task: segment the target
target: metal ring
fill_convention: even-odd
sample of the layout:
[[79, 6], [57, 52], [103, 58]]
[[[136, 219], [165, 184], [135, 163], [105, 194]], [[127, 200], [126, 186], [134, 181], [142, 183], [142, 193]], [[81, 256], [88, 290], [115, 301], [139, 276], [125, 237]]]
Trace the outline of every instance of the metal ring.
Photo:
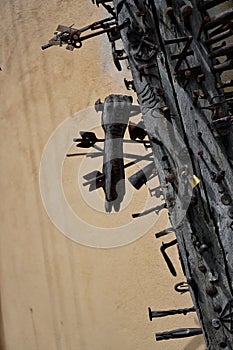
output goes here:
[[174, 285], [175, 292], [176, 291], [182, 294], [188, 292], [189, 292], [189, 286], [187, 282], [180, 282]]

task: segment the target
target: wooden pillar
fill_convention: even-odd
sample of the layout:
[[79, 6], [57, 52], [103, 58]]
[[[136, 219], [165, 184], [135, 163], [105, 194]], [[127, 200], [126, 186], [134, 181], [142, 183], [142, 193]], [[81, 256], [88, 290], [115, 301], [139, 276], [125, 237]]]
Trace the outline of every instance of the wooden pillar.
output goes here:
[[[225, 314], [229, 313], [232, 298], [233, 286], [233, 201], [232, 170], [233, 159], [232, 152], [232, 102], [224, 95], [224, 91], [220, 86], [224, 68], [216, 58], [210, 60], [210, 55], [214, 48], [205, 43], [211, 36], [211, 31], [224, 31], [232, 18], [232, 9], [214, 19], [206, 13], [205, 7], [215, 6], [217, 2], [206, 1], [138, 0], [113, 0], [119, 24], [123, 23], [126, 19], [130, 19], [130, 26], [121, 31], [121, 36], [129, 62], [139, 103], [141, 106], [145, 125], [152, 144], [152, 148], [155, 155], [155, 165], [162, 185], [169, 184], [163, 188], [171, 222], [175, 230], [186, 277], [203, 332], [207, 348], [212, 350], [233, 348], [233, 333], [226, 321]], [[233, 317], [229, 316], [231, 323]]]

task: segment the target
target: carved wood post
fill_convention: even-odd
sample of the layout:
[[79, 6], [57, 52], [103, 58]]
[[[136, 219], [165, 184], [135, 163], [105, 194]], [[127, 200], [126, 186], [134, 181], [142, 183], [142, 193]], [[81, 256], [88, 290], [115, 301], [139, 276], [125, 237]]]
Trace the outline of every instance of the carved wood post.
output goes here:
[[[223, 1], [208, 0], [204, 1], [168, 0], [113, 0], [119, 25], [129, 18], [131, 25], [120, 32], [132, 73], [135, 88], [142, 111], [145, 125], [152, 144], [152, 148], [155, 155], [155, 164], [160, 180], [163, 190], [171, 222], [175, 229], [183, 267], [208, 349], [233, 349], [232, 309], [233, 275], [233, 209], [232, 205], [233, 191], [232, 181], [233, 177], [232, 166], [233, 162], [232, 113], [232, 93], [227, 94], [223, 88], [225, 83], [220, 81], [225, 70], [232, 69], [231, 48], [224, 48], [220, 53], [210, 45], [211, 41], [221, 43], [222, 38], [232, 35], [232, 9], [214, 17], [205, 12]], [[218, 55], [226, 56], [226, 62], [218, 61]], [[229, 81], [225, 86], [233, 86]]]

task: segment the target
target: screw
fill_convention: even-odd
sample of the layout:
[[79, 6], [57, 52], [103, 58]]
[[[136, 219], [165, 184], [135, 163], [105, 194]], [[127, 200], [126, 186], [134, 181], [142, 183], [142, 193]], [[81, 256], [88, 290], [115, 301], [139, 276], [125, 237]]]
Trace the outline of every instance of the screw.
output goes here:
[[222, 204], [227, 205], [231, 205], [229, 204], [233, 201], [232, 200], [229, 194], [226, 193], [222, 195], [221, 200]]

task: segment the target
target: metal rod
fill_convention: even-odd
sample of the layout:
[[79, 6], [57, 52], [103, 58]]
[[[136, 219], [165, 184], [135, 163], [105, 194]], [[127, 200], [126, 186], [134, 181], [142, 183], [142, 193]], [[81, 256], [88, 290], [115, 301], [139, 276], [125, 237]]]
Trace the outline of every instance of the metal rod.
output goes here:
[[226, 80], [228, 81], [223, 81], [216, 84], [217, 89], [218, 88], [222, 88], [233, 87], [233, 80]]
[[175, 66], [174, 71], [176, 73], [180, 67], [182, 63], [182, 62], [186, 56], [187, 54], [187, 52], [190, 46], [193, 39], [192, 35], [191, 37], [190, 35], [189, 38], [186, 44], [185, 45], [184, 49], [183, 49]]
[[229, 29], [212, 37], [206, 40], [205, 43], [207, 45], [211, 45], [216, 43], [233, 35], [233, 30], [231, 29]]
[[190, 308], [176, 309], [167, 310], [159, 311], [152, 311], [150, 307], [148, 309], [150, 322], [154, 318], [166, 317], [167, 316], [181, 314], [185, 315], [191, 312], [196, 312], [196, 310], [194, 306]]
[[233, 59], [226, 61], [217, 65], [214, 65], [213, 68], [213, 72], [218, 73], [216, 72], [221, 73], [223, 73], [221, 72], [233, 69]]
[[204, 30], [209, 30], [214, 28], [218, 26], [219, 25], [226, 23], [230, 20], [233, 19], [233, 8], [231, 8], [227, 10], [218, 15], [217, 15], [211, 19], [212, 20], [204, 25]]
[[157, 238], [159, 238], [173, 232], [175, 232], [175, 229], [172, 227], [170, 227], [166, 229], [158, 232], [155, 234], [156, 239]]
[[155, 165], [153, 161], [151, 164], [149, 164], [145, 167], [129, 177], [128, 179], [131, 184], [138, 190], [145, 184], [147, 183], [152, 174], [154, 169], [155, 169]]
[[172, 263], [172, 262], [168, 256], [166, 252], [166, 249], [176, 244], [177, 244], [177, 240], [176, 239], [168, 243], [163, 243], [162, 241], [162, 247], [161, 245], [160, 250], [166, 263], [167, 263], [167, 265], [172, 275], [175, 276], [177, 275], [176, 271]]
[[190, 337], [202, 334], [203, 333], [201, 328], [179, 328], [181, 329], [177, 329], [165, 332], [155, 334], [156, 338], [157, 341], [173, 339], [179, 338], [183, 338]]
[[182, 36], [184, 37], [180, 37], [172, 39], [168, 39], [164, 40], [165, 45], [175, 44], [176, 43], [185, 42], [189, 40], [190, 38], [190, 36]]
[[200, 11], [203, 11], [208, 10], [214, 7], [227, 1], [230, 1], [228, 0], [206, 0], [208, 1], [204, 1], [204, 3], [200, 4], [198, 7]]
[[230, 20], [227, 24], [223, 24], [218, 27], [214, 30], [209, 33], [209, 36], [210, 38], [215, 36], [229, 29], [233, 29], [233, 20]]
[[230, 45], [227, 45], [215, 50], [209, 54], [209, 57], [212, 58], [223, 56], [227, 56], [233, 54], [233, 44], [228, 44]]
[[[174, 60], [179, 58], [181, 54], [182, 53], [178, 53], [178, 54], [171, 55], [171, 60]], [[195, 51], [191, 50], [187, 52], [185, 57], [191, 56], [195, 53], [193, 52]]]

